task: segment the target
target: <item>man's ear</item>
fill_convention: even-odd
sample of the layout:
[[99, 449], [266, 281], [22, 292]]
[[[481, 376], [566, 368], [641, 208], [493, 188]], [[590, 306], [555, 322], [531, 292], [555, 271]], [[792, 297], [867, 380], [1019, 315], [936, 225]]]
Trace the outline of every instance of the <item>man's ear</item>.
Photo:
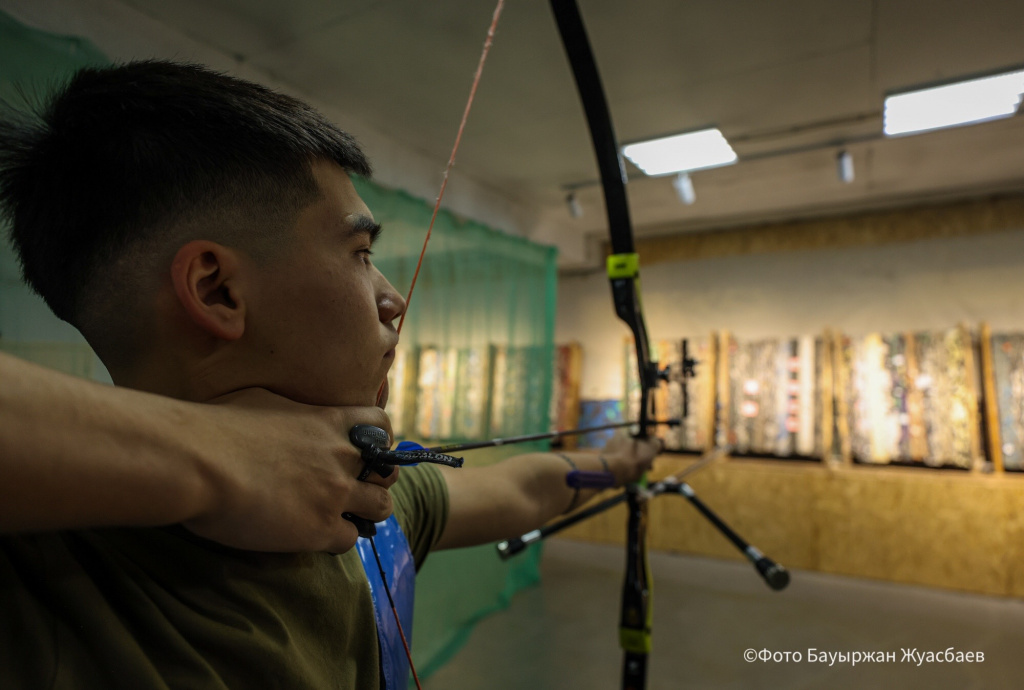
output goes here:
[[195, 324], [211, 335], [224, 340], [236, 340], [244, 334], [246, 305], [240, 286], [240, 256], [236, 251], [211, 241], [203, 240], [194, 240], [182, 246], [177, 252], [171, 264], [171, 279], [178, 299], [187, 314]]

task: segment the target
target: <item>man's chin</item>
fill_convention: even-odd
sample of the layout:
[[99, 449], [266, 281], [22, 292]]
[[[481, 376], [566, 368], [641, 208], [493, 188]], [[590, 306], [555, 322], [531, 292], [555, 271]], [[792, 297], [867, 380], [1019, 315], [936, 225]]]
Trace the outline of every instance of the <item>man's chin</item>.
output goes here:
[[323, 393], [307, 395], [291, 396], [293, 400], [313, 405], [331, 407], [383, 407], [383, 404], [377, 405], [378, 390], [366, 388], [357, 392], [352, 390], [339, 393]]

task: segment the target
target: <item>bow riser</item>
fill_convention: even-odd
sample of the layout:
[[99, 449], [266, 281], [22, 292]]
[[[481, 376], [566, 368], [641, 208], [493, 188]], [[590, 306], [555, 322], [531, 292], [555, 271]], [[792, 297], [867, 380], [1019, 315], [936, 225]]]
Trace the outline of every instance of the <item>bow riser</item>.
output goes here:
[[637, 437], [643, 438], [647, 436], [650, 419], [650, 389], [657, 385], [658, 371], [656, 362], [651, 361], [650, 354], [649, 340], [643, 315], [639, 279], [639, 261], [636, 253], [614, 254], [608, 257], [607, 267], [616, 314], [629, 327], [632, 332], [637, 353], [637, 362], [641, 394], [639, 409]]

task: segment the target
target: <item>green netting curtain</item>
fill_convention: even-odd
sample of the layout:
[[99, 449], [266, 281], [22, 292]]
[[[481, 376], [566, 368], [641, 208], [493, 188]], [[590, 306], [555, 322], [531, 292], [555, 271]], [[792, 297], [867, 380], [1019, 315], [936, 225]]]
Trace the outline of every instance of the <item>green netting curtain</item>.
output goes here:
[[[72, 327], [53, 316], [43, 301], [22, 282], [19, 268], [7, 241], [6, 228], [0, 228], [0, 350], [74, 375], [92, 377], [96, 375], [95, 357], [82, 336]], [[78, 69], [86, 66], [107, 64], [107, 58], [87, 41], [74, 37], [59, 36], [33, 29], [0, 12], [0, 99], [18, 108], [27, 98], [33, 101]]]
[[[512, 435], [548, 429], [556, 285], [556, 250], [498, 232], [443, 211], [438, 216], [402, 334], [402, 346], [407, 358], [422, 357], [428, 347], [460, 357], [476, 352], [484, 362], [474, 373], [461, 358], [455, 367], [450, 424], [431, 425], [423, 414], [423, 388], [413, 385], [401, 396], [393, 379], [389, 413], [393, 419], [405, 415], [401, 436], [421, 440], [485, 437], [489, 434]], [[435, 671], [465, 642], [474, 624], [489, 613], [505, 606], [515, 591], [538, 580], [539, 548], [510, 563], [501, 563], [491, 545], [432, 554], [418, 576], [414, 631], [414, 659], [423, 677]], [[431, 213], [431, 205], [401, 192], [387, 190], [365, 180], [356, 180], [356, 188], [384, 229], [375, 251], [374, 262], [403, 295], [407, 293]], [[466, 464], [487, 464], [530, 448], [519, 447], [470, 452]], [[486, 381], [484, 400], [478, 399], [482, 381]], [[419, 371], [421, 382], [429, 372]], [[505, 380], [501, 391], [496, 381]]]
[[[411, 376], [402, 409], [388, 409], [404, 426], [403, 435], [410, 438], [463, 438], [536, 432], [548, 428], [556, 285], [556, 251], [441, 211], [402, 335], [400, 348], [411, 371], [428, 355], [439, 361], [449, 356], [456, 374], [447, 378], [446, 388], [426, 397], [418, 388], [428, 369], [419, 366], [420, 377]], [[463, 644], [476, 621], [505, 605], [516, 590], [537, 580], [539, 551], [535, 550], [509, 564], [501, 563], [491, 545], [476, 548], [432, 554], [418, 576], [413, 648], [417, 667], [424, 676], [437, 669]], [[81, 38], [58, 36], [26, 27], [0, 11], [0, 97], [17, 102], [14, 84], [45, 90], [80, 67], [108, 62], [101, 52]], [[385, 230], [374, 251], [374, 261], [402, 294], [407, 291], [430, 216], [432, 204], [358, 178], [355, 186]], [[0, 302], [15, 303], [20, 311], [46, 311], [40, 300], [23, 300], [11, 265], [0, 288]], [[467, 464], [487, 464], [528, 447], [467, 454]], [[47, 319], [47, 314], [16, 314], [17, 319]]]

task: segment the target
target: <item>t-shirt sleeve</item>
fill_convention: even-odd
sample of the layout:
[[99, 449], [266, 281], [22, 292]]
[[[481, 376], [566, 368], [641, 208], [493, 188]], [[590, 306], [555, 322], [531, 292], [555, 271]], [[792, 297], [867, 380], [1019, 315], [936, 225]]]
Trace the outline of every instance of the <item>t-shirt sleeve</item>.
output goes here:
[[428, 464], [421, 464], [413, 467], [403, 467], [398, 480], [391, 488], [396, 517], [408, 541], [413, 555], [417, 571], [421, 567], [429, 552], [440, 540], [447, 522], [449, 510], [449, 501], [446, 483], [438, 468]]

